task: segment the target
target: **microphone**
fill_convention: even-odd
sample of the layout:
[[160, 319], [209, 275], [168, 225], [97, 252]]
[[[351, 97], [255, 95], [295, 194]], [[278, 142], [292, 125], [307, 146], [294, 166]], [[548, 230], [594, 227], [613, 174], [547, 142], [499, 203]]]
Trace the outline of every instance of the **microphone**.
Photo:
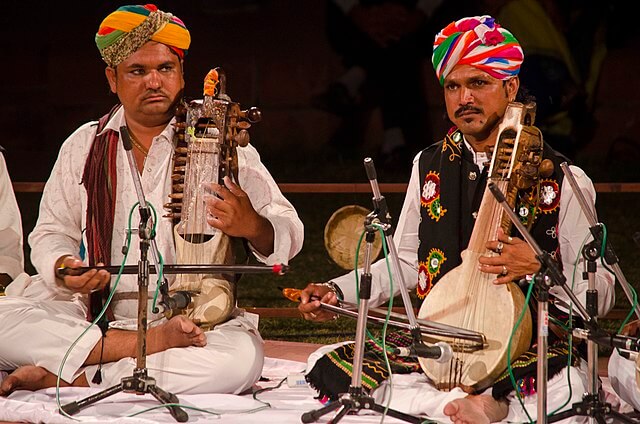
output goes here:
[[603, 334], [599, 334], [587, 338], [591, 339], [599, 345], [607, 346], [609, 347], [621, 349], [633, 352], [640, 352], [640, 339], [627, 336], [620, 335], [614, 334], [608, 334], [604, 333]]
[[620, 351], [620, 356], [628, 360], [636, 361], [638, 357], [638, 352], [632, 352], [624, 351]]
[[371, 186], [374, 196], [374, 201], [378, 201], [383, 200], [377, 181], [377, 175], [375, 167], [373, 163], [373, 159], [367, 156], [364, 161], [365, 170]]
[[185, 291], [177, 291], [171, 296], [163, 296], [163, 298], [157, 305], [157, 307], [154, 313], [171, 311], [174, 310], [185, 309], [191, 302], [192, 298], [189, 292]]
[[616, 334], [611, 334], [605, 331], [599, 329], [589, 330], [577, 328], [573, 330], [573, 336], [582, 339], [586, 339], [594, 342], [599, 345], [604, 346], [621, 349], [634, 352], [640, 352], [640, 338]]
[[414, 357], [434, 359], [437, 362], [443, 363], [452, 359], [453, 355], [453, 351], [449, 344], [443, 342], [439, 342], [432, 346], [428, 346], [422, 343], [412, 345], [409, 347], [402, 347], [394, 349], [392, 353], [398, 356], [405, 357]]

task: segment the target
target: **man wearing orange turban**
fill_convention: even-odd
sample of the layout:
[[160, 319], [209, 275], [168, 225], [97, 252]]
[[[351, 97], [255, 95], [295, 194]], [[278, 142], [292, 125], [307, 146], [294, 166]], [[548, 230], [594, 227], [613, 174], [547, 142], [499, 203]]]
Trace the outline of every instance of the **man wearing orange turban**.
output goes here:
[[121, 7], [106, 17], [101, 23], [95, 38], [96, 44], [104, 61], [111, 67], [115, 67], [149, 41], [154, 41], [164, 44], [174, 50], [183, 60], [191, 41], [189, 32], [182, 21], [171, 14], [158, 10], [152, 3], [144, 6], [135, 5]]
[[[16, 370], [0, 383], [0, 397], [18, 389], [37, 389], [54, 385], [59, 374], [62, 385], [110, 387], [118, 384], [134, 370], [137, 338], [136, 326], [138, 283], [134, 274], [115, 279], [104, 269], [93, 269], [78, 276], [59, 272], [60, 268], [138, 263], [138, 249], [122, 252], [122, 241], [138, 235], [128, 233], [130, 212], [138, 200], [120, 131], [125, 126], [131, 136], [135, 161], [147, 202], [160, 212], [171, 194], [175, 144], [174, 111], [184, 89], [183, 59], [190, 42], [189, 32], [181, 20], [150, 5], [121, 7], [103, 20], [95, 39], [105, 63], [108, 83], [121, 102], [99, 120], [82, 125], [64, 143], [42, 197], [39, 220], [29, 238], [33, 263], [40, 274], [8, 291], [12, 294], [0, 300], [0, 318], [3, 322], [0, 349], [0, 370]], [[204, 329], [182, 314], [167, 320], [162, 314], [150, 313], [146, 349], [149, 374], [162, 389], [175, 393], [239, 393], [251, 387], [261, 375], [264, 357], [263, 348], [255, 320], [236, 309], [226, 321]], [[224, 184], [211, 183], [211, 190], [218, 195], [206, 200], [207, 223], [215, 230], [245, 240], [258, 260], [267, 264], [285, 263], [302, 249], [303, 225], [263, 164], [254, 146], [238, 147], [238, 182], [225, 177]], [[156, 246], [165, 263], [176, 263], [173, 218], [157, 216], [154, 229]], [[149, 291], [156, 290], [155, 274], [149, 280]], [[87, 318], [98, 319], [97, 324], [88, 328]], [[110, 299], [108, 310], [103, 301]]]

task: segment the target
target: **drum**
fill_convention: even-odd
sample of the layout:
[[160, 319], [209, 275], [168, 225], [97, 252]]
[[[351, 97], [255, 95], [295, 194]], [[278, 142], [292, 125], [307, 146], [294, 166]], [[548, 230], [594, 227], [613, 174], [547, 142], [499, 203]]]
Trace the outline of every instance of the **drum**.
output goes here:
[[[363, 238], [359, 251], [357, 250], [358, 244], [364, 230], [364, 220], [370, 212], [362, 206], [354, 205], [348, 205], [336, 210], [329, 219], [324, 230], [324, 239], [325, 247], [329, 255], [334, 262], [344, 269], [349, 270], [354, 269], [356, 254], [358, 254], [358, 268], [364, 265], [364, 255], [366, 243]], [[376, 237], [372, 247], [372, 260], [379, 256], [382, 246], [382, 241], [380, 237]]]

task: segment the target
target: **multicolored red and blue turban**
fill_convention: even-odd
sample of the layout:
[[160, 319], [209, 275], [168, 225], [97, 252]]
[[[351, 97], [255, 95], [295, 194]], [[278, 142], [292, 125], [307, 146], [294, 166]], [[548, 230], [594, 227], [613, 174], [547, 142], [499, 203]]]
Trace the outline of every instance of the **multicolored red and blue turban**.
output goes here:
[[518, 74], [524, 58], [523, 52], [517, 39], [507, 30], [503, 28], [489, 15], [464, 18], [450, 24], [437, 34], [434, 41], [432, 61], [437, 76], [442, 86], [445, 79], [455, 66], [465, 64], [475, 67], [500, 80], [509, 78]]
[[96, 44], [104, 61], [111, 67], [116, 66], [140, 48], [147, 42], [151, 40], [167, 45], [183, 59], [190, 44], [190, 35], [183, 22], [172, 14], [161, 11], [153, 4], [146, 5], [132, 5], [120, 7], [103, 20], [95, 37]]

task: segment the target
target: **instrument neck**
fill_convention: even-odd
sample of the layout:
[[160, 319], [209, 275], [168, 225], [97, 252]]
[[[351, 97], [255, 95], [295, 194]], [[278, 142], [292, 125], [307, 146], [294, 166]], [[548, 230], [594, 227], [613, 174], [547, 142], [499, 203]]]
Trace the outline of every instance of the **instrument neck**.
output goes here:
[[[488, 188], [485, 188], [483, 196], [468, 247], [467, 249], [479, 254], [483, 254], [487, 250], [486, 245], [487, 241], [496, 239], [497, 231], [502, 222], [503, 213], [500, 206], [493, 196]], [[508, 185], [508, 180], [497, 180], [489, 179], [504, 193]]]

